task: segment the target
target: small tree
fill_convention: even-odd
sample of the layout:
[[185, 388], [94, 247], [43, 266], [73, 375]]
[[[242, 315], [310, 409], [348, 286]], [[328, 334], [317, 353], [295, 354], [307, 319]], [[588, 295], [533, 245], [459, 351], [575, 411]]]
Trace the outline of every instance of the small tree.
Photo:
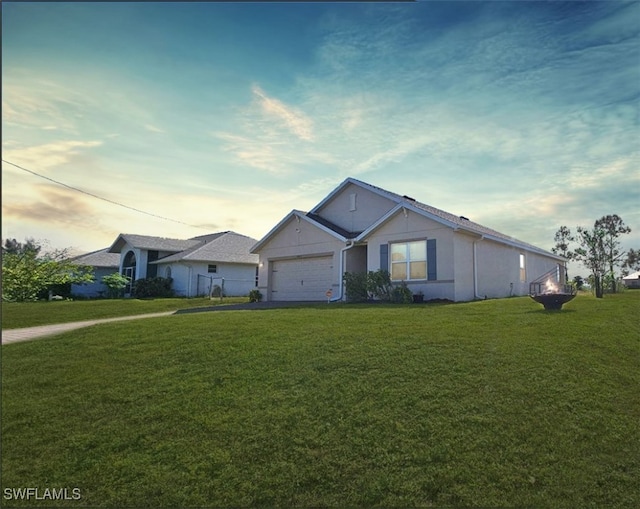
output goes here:
[[580, 276], [578, 275], [573, 278], [573, 282], [577, 290], [581, 290], [583, 288], [584, 284], [585, 283], [583, 278]]
[[625, 276], [632, 272], [640, 271], [640, 250], [629, 249], [625, 260], [622, 265], [622, 272], [623, 276]]
[[598, 228], [597, 221], [593, 229], [589, 230], [582, 227], [577, 227], [578, 239], [581, 245], [575, 251], [575, 258], [583, 263], [586, 268], [590, 270], [596, 298], [603, 298], [603, 276], [606, 270], [606, 255], [604, 243], [605, 232], [602, 228]]
[[619, 238], [621, 235], [630, 233], [632, 231], [617, 214], [604, 216], [596, 221], [594, 227], [603, 230], [603, 246], [606, 266], [608, 270], [607, 274], [607, 278], [610, 282], [612, 291], [616, 293], [616, 282], [615, 267], [619, 265], [625, 254], [621, 249], [621, 244]]
[[125, 288], [130, 283], [130, 278], [119, 273], [115, 271], [115, 273], [102, 277], [102, 282], [108, 289], [108, 298], [117, 298], [122, 296]]
[[28, 239], [23, 245], [14, 239], [6, 241], [3, 247], [2, 266], [2, 297], [7, 300], [14, 301], [23, 301], [36, 300], [39, 293], [56, 285], [91, 283], [94, 279], [92, 266], [75, 265], [70, 258], [68, 249], [56, 250], [40, 255], [42, 246], [32, 239]]

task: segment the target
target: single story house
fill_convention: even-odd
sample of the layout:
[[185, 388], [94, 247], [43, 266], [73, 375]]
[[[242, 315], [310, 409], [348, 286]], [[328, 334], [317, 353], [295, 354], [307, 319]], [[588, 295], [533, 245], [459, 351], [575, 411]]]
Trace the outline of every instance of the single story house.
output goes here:
[[623, 284], [628, 288], [640, 288], [640, 271], [633, 273], [623, 277]]
[[74, 264], [81, 265], [92, 266], [94, 270], [94, 282], [86, 284], [71, 284], [71, 295], [88, 298], [94, 298], [106, 296], [108, 289], [102, 282], [102, 277], [118, 272], [120, 263], [120, 255], [109, 252], [109, 247], [75, 257], [71, 260]]
[[[230, 231], [194, 237], [186, 240], [132, 234], [120, 234], [109, 249], [109, 253], [117, 253], [119, 257], [119, 272], [133, 280], [154, 277], [173, 278], [173, 288], [177, 296], [193, 297], [210, 295], [217, 287], [224, 290], [224, 296], [241, 296], [246, 295], [257, 286], [257, 276], [258, 256], [250, 253], [250, 248], [256, 243], [255, 239]], [[127, 288], [124, 294], [129, 294], [131, 289]]]
[[405, 282], [414, 294], [422, 291], [425, 300], [438, 299], [460, 301], [528, 294], [530, 280], [566, 264], [564, 258], [471, 221], [465, 217], [452, 214], [419, 202], [409, 196], [396, 194], [352, 178], [347, 178], [309, 212], [293, 210], [250, 250], [259, 255], [259, 288], [265, 300], [284, 301], [298, 300], [305, 301], [338, 300], [344, 298], [343, 277], [344, 272], [388, 270], [394, 283]]

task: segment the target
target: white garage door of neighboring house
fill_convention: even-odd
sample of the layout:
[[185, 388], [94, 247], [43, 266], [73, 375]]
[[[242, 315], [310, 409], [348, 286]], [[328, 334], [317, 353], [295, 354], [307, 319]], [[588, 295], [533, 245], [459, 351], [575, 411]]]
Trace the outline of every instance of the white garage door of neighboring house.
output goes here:
[[318, 301], [327, 299], [326, 292], [332, 288], [333, 270], [333, 256], [325, 256], [309, 258], [280, 260], [273, 262], [272, 277], [272, 300], [289, 301]]

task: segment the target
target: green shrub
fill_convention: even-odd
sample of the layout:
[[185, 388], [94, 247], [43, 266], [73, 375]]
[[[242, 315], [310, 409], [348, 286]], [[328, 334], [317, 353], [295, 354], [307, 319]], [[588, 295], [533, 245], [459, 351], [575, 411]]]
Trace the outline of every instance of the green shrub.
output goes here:
[[172, 278], [155, 277], [153, 278], [148, 278], [136, 280], [133, 285], [133, 297], [138, 298], [165, 297], [174, 297], [174, 291], [172, 287]]
[[391, 281], [390, 273], [385, 270], [381, 269], [377, 271], [369, 271], [367, 275], [367, 290], [370, 298], [375, 298], [387, 301], [391, 300], [393, 288]]
[[403, 281], [401, 284], [394, 287], [391, 294], [391, 300], [395, 303], [407, 304], [413, 302], [413, 295], [411, 291], [407, 286], [407, 284]]
[[249, 292], [249, 301], [252, 302], [259, 302], [262, 300], [263, 296], [259, 290], [255, 289], [254, 289]]
[[368, 290], [368, 278], [366, 273], [359, 273], [345, 272], [343, 276], [343, 281], [345, 285], [345, 293], [347, 301], [352, 302], [363, 302], [369, 299]]

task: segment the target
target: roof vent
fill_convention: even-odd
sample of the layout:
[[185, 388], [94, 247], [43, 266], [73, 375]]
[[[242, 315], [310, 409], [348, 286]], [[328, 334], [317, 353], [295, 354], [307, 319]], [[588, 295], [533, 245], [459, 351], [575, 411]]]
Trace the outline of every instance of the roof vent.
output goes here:
[[403, 198], [408, 200], [411, 201], [415, 202], [416, 200], [413, 198], [409, 196], [405, 195], [404, 194]]
[[466, 217], [461, 215], [461, 216], [458, 217], [463, 220], [467, 220], [468, 222], [469, 218]]

